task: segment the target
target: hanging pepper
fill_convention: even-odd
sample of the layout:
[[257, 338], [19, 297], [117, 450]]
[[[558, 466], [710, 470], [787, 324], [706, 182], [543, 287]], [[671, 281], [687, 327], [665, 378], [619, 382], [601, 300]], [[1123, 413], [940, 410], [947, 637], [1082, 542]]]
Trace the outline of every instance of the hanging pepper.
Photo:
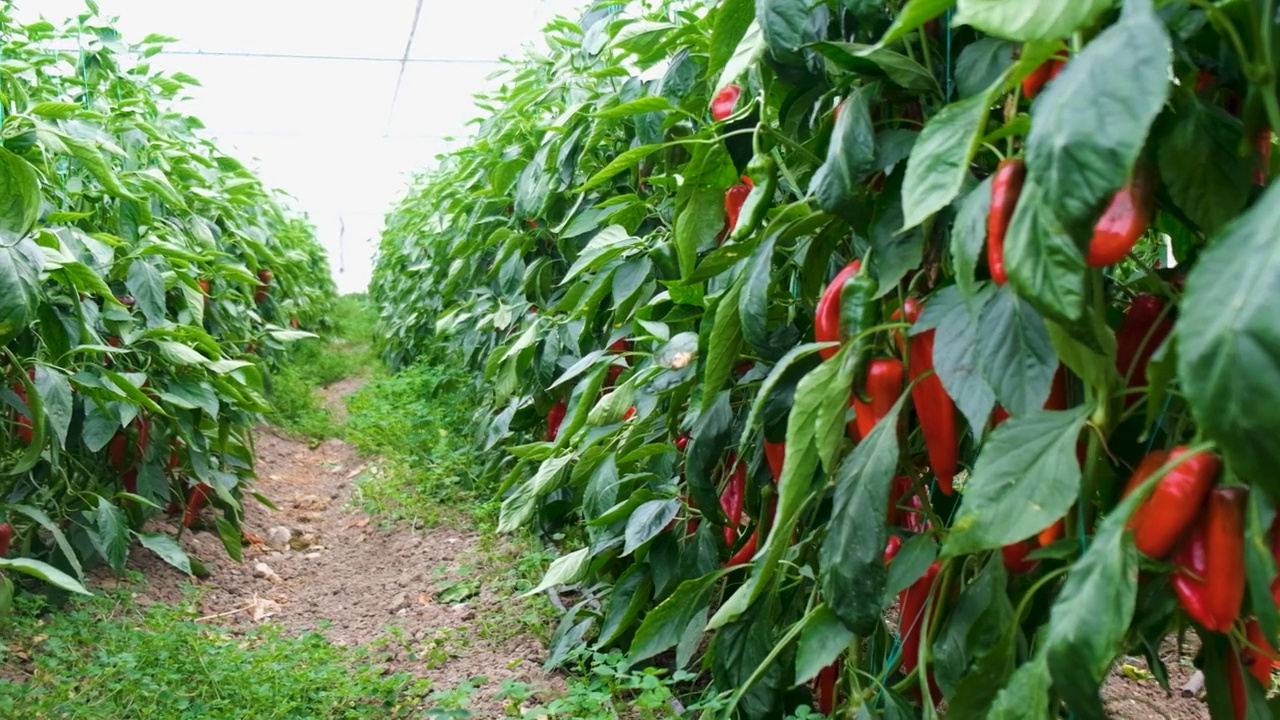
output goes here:
[[[17, 421], [16, 434], [22, 440], [24, 444], [29, 445], [34, 441], [34, 430], [32, 420], [23, 414], [17, 413]], [[28, 399], [25, 386], [21, 383], [13, 385], [13, 391], [24, 404], [28, 403]]]
[[[745, 543], [738, 551], [734, 553], [726, 563], [725, 567], [744, 564], [750, 562], [756, 552], [758, 544], [758, 537], [760, 528], [758, 524]], [[772, 517], [776, 514], [777, 502], [776, 495], [772, 500], [768, 516]]]
[[196, 520], [200, 511], [206, 503], [209, 495], [212, 491], [212, 487], [203, 483], [201, 483], [194, 487], [188, 500], [183, 519], [183, 523], [185, 527], [190, 527]]
[[1155, 177], [1144, 163], [1139, 163], [1130, 179], [1113, 197], [1094, 227], [1086, 262], [1091, 267], [1101, 267], [1114, 264], [1125, 259], [1149, 227], [1154, 206]]
[[902, 517], [903, 513], [899, 506], [911, 493], [913, 488], [911, 478], [904, 476], [897, 476], [892, 479], [886, 521], [886, 526], [896, 526]]
[[742, 176], [742, 183], [731, 186], [725, 193], [724, 203], [726, 215], [726, 223], [724, 232], [725, 236], [736, 227], [744, 204], [754, 186], [753, 182], [749, 176]]
[[566, 415], [567, 407], [565, 400], [560, 399], [551, 409], [548, 413], [547, 420], [546, 442], [552, 442], [557, 438], [561, 425]]
[[724, 529], [724, 534], [726, 545], [732, 547], [737, 540], [744, 509], [747, 477], [745, 464], [736, 460], [735, 454], [729, 453], [728, 461], [732, 468], [730, 479], [720, 497], [720, 503], [728, 521]]
[[1177, 567], [1170, 581], [1181, 605], [1190, 617], [1208, 630], [1225, 633], [1230, 630], [1238, 616], [1245, 590], [1244, 541], [1243, 526], [1248, 490], [1242, 487], [1217, 487], [1209, 493], [1207, 505], [1173, 560]]
[[9, 549], [13, 535], [13, 528], [7, 523], [0, 523], [0, 558], [5, 557]]
[[609, 388], [614, 387], [621, 375], [628, 369], [622, 365], [613, 364], [608, 367], [604, 387]]
[[[1134, 540], [1139, 551], [1152, 558], [1163, 559], [1172, 551], [1180, 538], [1194, 522], [1219, 473], [1221, 460], [1212, 452], [1200, 452], [1186, 458], [1163, 477], [1131, 517], [1128, 527], [1134, 531]], [[1182, 458], [1187, 452], [1187, 448], [1179, 447], [1169, 452], [1160, 450], [1150, 453], [1139, 464], [1125, 489], [1125, 496], [1132, 492], [1168, 461]]]
[[[901, 667], [905, 675], [911, 675], [919, 667], [921, 638], [927, 631], [925, 615], [936, 579], [942, 567], [941, 562], [935, 561], [930, 566], [925, 574], [899, 595], [900, 620], [899, 629], [901, 656]], [[933, 679], [929, 677], [931, 687]]]
[[987, 251], [989, 271], [994, 282], [998, 285], [1004, 285], [1007, 281], [1007, 274], [1004, 262], [1004, 241], [1010, 223], [1013, 217], [1017, 202], [1025, 180], [1026, 170], [1024, 161], [1019, 158], [1001, 160], [993, 177], [991, 203], [987, 220]]
[[836, 704], [836, 684], [838, 679], [839, 663], [836, 662], [822, 669], [819, 673], [816, 680], [816, 700], [817, 710], [825, 716], [829, 717], [833, 716]]
[[[1023, 95], [1029, 100], [1034, 99], [1049, 81], [1055, 79], [1065, 65], [1065, 61], [1054, 57], [1044, 62], [1030, 73], [1022, 82]], [[1063, 47], [1067, 47], [1064, 42]]]
[[1002, 548], [1002, 559], [1007, 570], [1013, 575], [1024, 575], [1033, 571], [1038, 565], [1038, 560], [1027, 560], [1026, 556], [1037, 549], [1036, 544], [1029, 538], [1018, 542], [1007, 545]]
[[766, 440], [764, 442], [764, 450], [767, 462], [773, 476], [775, 484], [779, 482], [781, 477], [785, 459], [786, 446], [785, 442], [773, 442]]
[[633, 347], [632, 343], [626, 338], [620, 338], [609, 345], [608, 350], [614, 354], [624, 354], [631, 351]]
[[913, 509], [905, 512], [905, 525], [908, 530], [914, 533], [922, 533], [928, 531], [931, 526], [930, 522], [925, 511], [923, 502], [919, 495], [913, 495], [908, 502], [908, 506]]
[[712, 118], [716, 121], [722, 121], [732, 116], [737, 102], [743, 89], [737, 84], [730, 84], [721, 89], [712, 100], [711, 107]]
[[[1175, 324], [1170, 313], [1165, 312], [1165, 303], [1154, 295], [1140, 294], [1134, 298], [1126, 312], [1124, 321], [1116, 335], [1117, 346], [1116, 363], [1118, 372], [1127, 379], [1127, 387], [1132, 388], [1146, 387], [1147, 383], [1147, 369], [1150, 359], [1172, 331]], [[1139, 401], [1138, 396], [1131, 394], [1126, 396], [1126, 407]]]
[[865, 388], [865, 394], [870, 401], [864, 401], [856, 392], [853, 396], [858, 430], [861, 437], [865, 439], [878, 422], [890, 412], [902, 393], [904, 384], [904, 368], [902, 362], [894, 358], [882, 358], [872, 361], [868, 369]]
[[1260, 131], [1256, 142], [1260, 158], [1260, 163], [1256, 170], [1255, 168], [1254, 179], [1256, 185], [1265, 185], [1268, 171], [1269, 171], [1272, 140], [1272, 132], [1270, 128], [1265, 128]]
[[747, 167], [747, 179], [751, 184], [749, 192], [742, 204], [730, 235], [730, 241], [739, 242], [747, 239], [763, 221], [772, 202], [777, 188], [777, 163], [769, 153], [762, 153], [754, 156]]
[[1243, 720], [1247, 715], [1247, 695], [1244, 677], [1244, 670], [1252, 673], [1266, 691], [1271, 685], [1271, 672], [1276, 657], [1269, 641], [1256, 619], [1252, 618], [1245, 623], [1245, 644], [1239, 648], [1238, 656], [1227, 660], [1228, 685], [1230, 689], [1234, 720]]
[[[908, 377], [914, 383], [911, 392], [930, 464], [942, 492], [947, 495], [953, 495], [953, 480], [958, 464], [958, 442], [955, 406], [934, 369], [933, 355], [936, 331], [932, 329], [910, 337], [905, 346], [902, 336], [898, 336], [899, 347], [908, 359]], [[908, 322], [914, 324], [922, 312], [922, 303], [914, 299], [908, 299], [901, 310], [894, 313], [892, 319], [898, 320], [905, 316]]]
[[[840, 342], [844, 339], [841, 333], [841, 295], [845, 283], [857, 276], [861, 268], [861, 260], [855, 259], [848, 264], [834, 277], [821, 296], [815, 311], [814, 332], [816, 342]], [[818, 350], [824, 361], [837, 354], [838, 348], [831, 347]]]
[[890, 535], [887, 541], [883, 557], [886, 567], [895, 559], [901, 548], [903, 542], [901, 538], [896, 535]]
[[1065, 521], [1059, 518], [1055, 523], [1044, 530], [1038, 536], [1038, 542], [1040, 547], [1047, 547], [1062, 537], [1065, 533]]

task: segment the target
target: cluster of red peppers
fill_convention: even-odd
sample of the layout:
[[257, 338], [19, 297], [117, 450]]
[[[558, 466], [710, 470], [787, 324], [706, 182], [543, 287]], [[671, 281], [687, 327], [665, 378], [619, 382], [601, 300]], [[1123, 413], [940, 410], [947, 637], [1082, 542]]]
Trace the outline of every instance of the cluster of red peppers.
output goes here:
[[[16, 413], [16, 434], [22, 440], [24, 444], [29, 445], [34, 441], [34, 427], [31, 419], [20, 413]], [[18, 397], [22, 403], [27, 404], [28, 400], [26, 387], [23, 383], [19, 382], [12, 386], [13, 391]], [[28, 372], [28, 377], [33, 380], [35, 379], [35, 370], [33, 369]]]

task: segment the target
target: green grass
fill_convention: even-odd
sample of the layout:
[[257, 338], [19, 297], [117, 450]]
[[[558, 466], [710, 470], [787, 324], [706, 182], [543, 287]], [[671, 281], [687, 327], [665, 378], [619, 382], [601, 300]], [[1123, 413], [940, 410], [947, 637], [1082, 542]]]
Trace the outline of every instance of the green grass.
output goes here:
[[369, 662], [366, 651], [334, 647], [316, 633], [294, 638], [269, 623], [241, 636], [219, 627], [196, 623], [193, 604], [136, 606], [126, 590], [81, 601], [52, 613], [27, 596], [0, 627], [0, 718], [121, 718], [162, 720], [240, 718], [340, 719], [349, 720], [421, 717], [413, 712], [430, 689], [405, 674], [390, 675]]
[[332, 415], [323, 405], [317, 393], [319, 389], [346, 378], [367, 375], [381, 367], [372, 348], [373, 342], [372, 330], [376, 317], [363, 295], [346, 295], [337, 299], [331, 319], [332, 329], [320, 338], [299, 341], [288, 363], [271, 375], [271, 401], [274, 409], [266, 416], [270, 422], [294, 434], [317, 441], [341, 435], [341, 428], [335, 423]]

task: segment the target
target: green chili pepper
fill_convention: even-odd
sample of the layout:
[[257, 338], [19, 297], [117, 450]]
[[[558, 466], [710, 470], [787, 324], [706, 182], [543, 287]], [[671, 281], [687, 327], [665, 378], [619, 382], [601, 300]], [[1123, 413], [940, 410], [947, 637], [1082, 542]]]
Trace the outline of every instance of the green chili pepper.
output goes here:
[[777, 186], [777, 165], [770, 154], [759, 154], [747, 165], [747, 176], [754, 185], [742, 206], [737, 223], [729, 239], [734, 242], [742, 241], [749, 237], [762, 222], [774, 198]]
[[863, 395], [865, 379], [874, 345], [872, 338], [863, 333], [879, 322], [880, 304], [874, 299], [878, 289], [878, 281], [866, 271], [867, 263], [863, 262], [859, 273], [845, 282], [841, 291], [840, 316], [840, 336], [842, 341], [852, 342], [855, 361], [854, 387], [860, 398], [869, 402]]

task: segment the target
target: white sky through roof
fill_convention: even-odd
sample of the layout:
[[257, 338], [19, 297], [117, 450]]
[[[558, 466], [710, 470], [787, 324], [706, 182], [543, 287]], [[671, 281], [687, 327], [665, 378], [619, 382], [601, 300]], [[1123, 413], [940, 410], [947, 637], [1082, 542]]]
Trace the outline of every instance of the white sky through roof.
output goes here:
[[[370, 0], [360, 3], [313, 0], [97, 0], [104, 16], [119, 18], [115, 25], [130, 42], [155, 32], [177, 38], [169, 53], [153, 59], [155, 68], [189, 73], [201, 82], [183, 110], [200, 118], [220, 145], [258, 171], [266, 184], [288, 191], [317, 227], [341, 292], [363, 291], [368, 282], [384, 214], [404, 192], [409, 172], [432, 163], [434, 156], [451, 146], [444, 138], [468, 135], [467, 121], [478, 115], [471, 96], [493, 85], [485, 77], [500, 68], [496, 58], [520, 55], [522, 46], [539, 41], [541, 28], [558, 14], [575, 17], [587, 0]], [[17, 19], [27, 22], [43, 16], [57, 24], [84, 11], [83, 0], [18, 0]], [[422, 6], [397, 96], [396, 86], [419, 2]], [[281, 55], [365, 58], [361, 60], [277, 57]]]

